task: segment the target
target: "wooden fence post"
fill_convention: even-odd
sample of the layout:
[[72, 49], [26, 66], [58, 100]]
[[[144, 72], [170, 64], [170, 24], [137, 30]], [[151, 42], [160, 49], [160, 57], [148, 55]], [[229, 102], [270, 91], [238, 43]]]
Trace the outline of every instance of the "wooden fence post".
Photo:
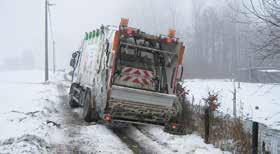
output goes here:
[[204, 118], [205, 124], [204, 122], [205, 134], [205, 143], [208, 144], [209, 144], [209, 134], [210, 130], [209, 132], [210, 126], [210, 110], [208, 106], [207, 108], [205, 108]]
[[252, 129], [252, 154], [258, 154], [258, 132], [259, 126], [258, 122], [253, 122]]

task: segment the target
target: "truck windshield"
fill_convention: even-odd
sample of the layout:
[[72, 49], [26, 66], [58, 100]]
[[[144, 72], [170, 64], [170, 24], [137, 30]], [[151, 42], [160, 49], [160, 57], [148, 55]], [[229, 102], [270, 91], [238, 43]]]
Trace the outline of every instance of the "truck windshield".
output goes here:
[[143, 50], [134, 48], [129, 48], [122, 46], [121, 46], [117, 62], [117, 67], [114, 80], [114, 84], [133, 88], [149, 90], [154, 91], [160, 91], [159, 88], [159, 77], [164, 76], [163, 71], [159, 71], [160, 67], [157, 63], [157, 59], [158, 55], [150, 51]]

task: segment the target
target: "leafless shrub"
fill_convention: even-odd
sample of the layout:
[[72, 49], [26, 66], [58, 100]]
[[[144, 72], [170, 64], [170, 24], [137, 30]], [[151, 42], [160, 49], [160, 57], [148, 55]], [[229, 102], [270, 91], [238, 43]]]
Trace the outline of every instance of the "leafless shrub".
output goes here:
[[[250, 153], [251, 145], [251, 137], [250, 133], [246, 132], [244, 128], [243, 121], [240, 119], [235, 119], [229, 116], [230, 115], [225, 115], [214, 110], [212, 110], [210, 117], [210, 134], [209, 139], [210, 143], [223, 150], [238, 153], [245, 154]], [[204, 136], [205, 131], [204, 122], [205, 121], [204, 116], [204, 109], [208, 107], [212, 107], [210, 105], [214, 101], [219, 107], [218, 103], [217, 98], [218, 95], [211, 95], [209, 92], [209, 97], [205, 99], [204, 98], [205, 104], [203, 105], [198, 105], [190, 104], [190, 108], [189, 109], [191, 114], [193, 118], [192, 119], [193, 123], [191, 129], [196, 132], [201, 136]], [[212, 102], [208, 102], [211, 101], [212, 99]]]
[[216, 146], [224, 150], [240, 153], [245, 154], [250, 153], [251, 145], [251, 135], [247, 132], [245, 130], [241, 119], [231, 119], [230, 117], [226, 116], [220, 116], [218, 117], [214, 117], [213, 119], [212, 126], [210, 132], [210, 142]]

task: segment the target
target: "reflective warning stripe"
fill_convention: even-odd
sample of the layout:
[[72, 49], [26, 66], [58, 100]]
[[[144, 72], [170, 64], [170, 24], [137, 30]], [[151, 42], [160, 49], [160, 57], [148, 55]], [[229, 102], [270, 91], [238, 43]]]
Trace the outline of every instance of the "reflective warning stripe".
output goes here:
[[132, 82], [137, 84], [141, 84], [148, 85], [152, 84], [153, 82], [152, 80], [139, 77], [126, 75], [122, 75], [120, 78], [120, 81]]
[[137, 84], [149, 85], [153, 84], [153, 80], [152, 79], [154, 76], [152, 71], [146, 70], [130, 67], [124, 67], [122, 70], [122, 74], [120, 78], [121, 81], [125, 81], [130, 82]]
[[122, 73], [124, 74], [131, 75], [135, 75], [147, 78], [152, 78], [154, 77], [153, 73], [154, 74], [152, 71], [135, 68], [129, 67], [125, 67], [122, 69]]

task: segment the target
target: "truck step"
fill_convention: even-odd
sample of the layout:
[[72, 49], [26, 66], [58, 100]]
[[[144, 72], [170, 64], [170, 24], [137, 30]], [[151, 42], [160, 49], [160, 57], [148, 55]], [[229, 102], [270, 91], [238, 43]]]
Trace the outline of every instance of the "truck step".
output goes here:
[[79, 103], [79, 99], [74, 96], [72, 96], [74, 101], [78, 103]]
[[80, 88], [75, 87], [72, 89], [78, 93], [80, 93], [81, 89], [80, 91]]

